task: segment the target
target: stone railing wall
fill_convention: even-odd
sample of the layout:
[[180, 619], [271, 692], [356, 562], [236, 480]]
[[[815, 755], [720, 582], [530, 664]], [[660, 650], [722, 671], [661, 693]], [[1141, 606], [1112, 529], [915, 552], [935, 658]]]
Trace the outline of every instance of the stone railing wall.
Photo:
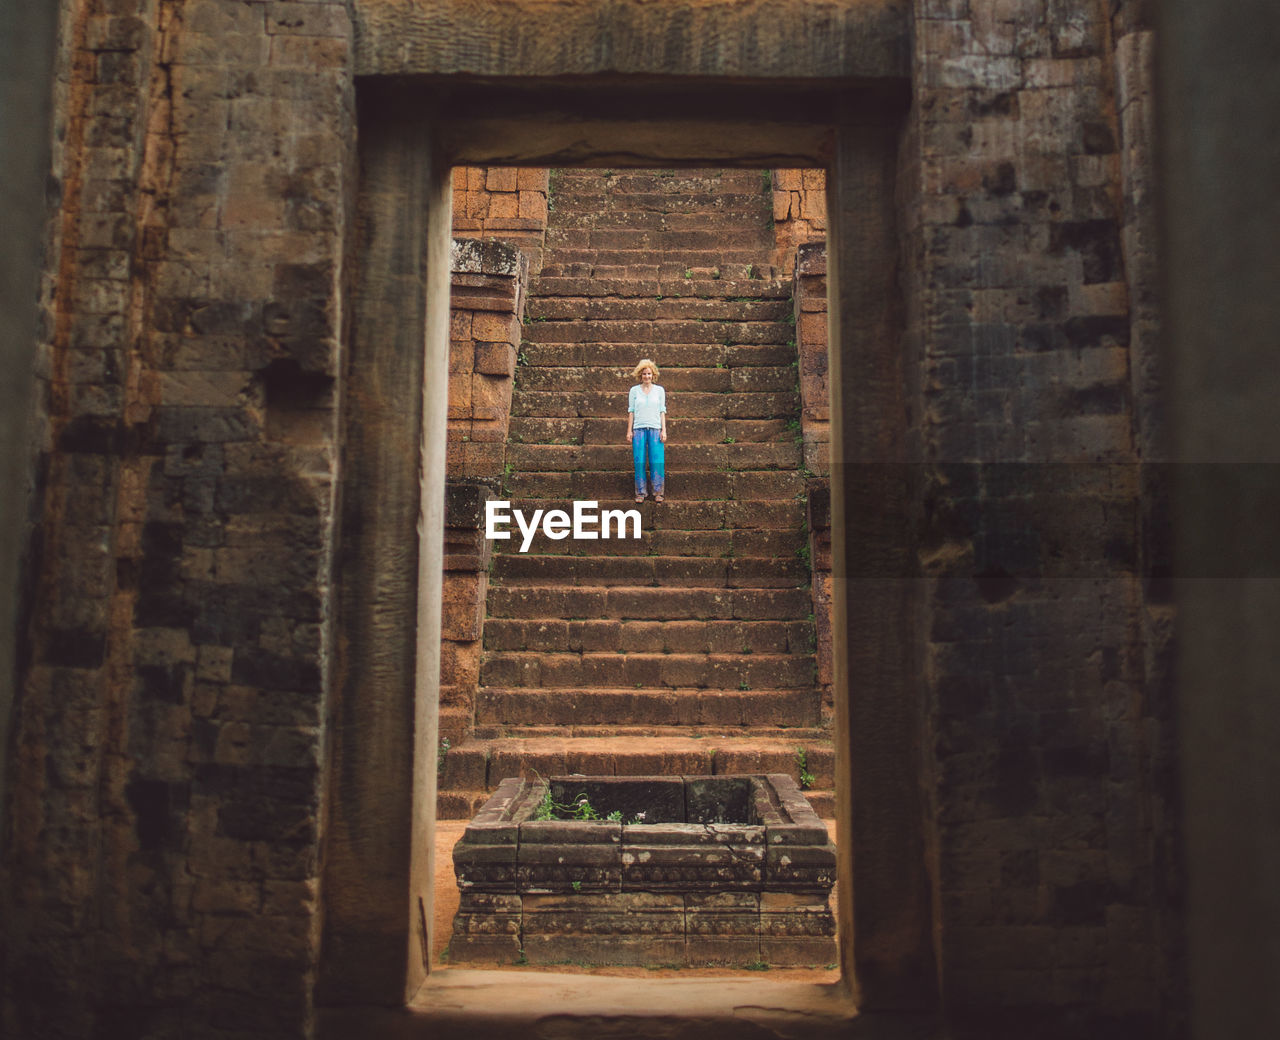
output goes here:
[[496, 240], [455, 239], [452, 251], [451, 324], [450, 342], [446, 520], [442, 619], [440, 736], [455, 745], [471, 729], [479, 666], [490, 553], [483, 531], [485, 501], [501, 486], [514, 378], [530, 263], [520, 247]]
[[[803, 439], [803, 458], [808, 496], [807, 514], [818, 681], [821, 688], [824, 720], [833, 712], [831, 602], [830, 442], [830, 395], [828, 379], [828, 351], [826, 253], [825, 240], [802, 244], [795, 252], [793, 294], [801, 401], [800, 435]], [[806, 174], [812, 171], [780, 171]]]

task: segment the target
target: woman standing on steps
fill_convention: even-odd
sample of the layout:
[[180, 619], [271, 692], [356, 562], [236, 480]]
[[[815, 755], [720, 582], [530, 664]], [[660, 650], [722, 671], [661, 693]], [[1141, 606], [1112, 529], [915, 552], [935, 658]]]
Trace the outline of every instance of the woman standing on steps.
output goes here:
[[[652, 360], [644, 358], [636, 365], [632, 375], [641, 381], [631, 388], [629, 395], [627, 439], [632, 446], [635, 472], [636, 503], [644, 502], [647, 486], [651, 486], [656, 504], [664, 502], [665, 474], [666, 408], [664, 388], [654, 383], [660, 372]], [[649, 469], [649, 480], [646, 482], [646, 461]]]

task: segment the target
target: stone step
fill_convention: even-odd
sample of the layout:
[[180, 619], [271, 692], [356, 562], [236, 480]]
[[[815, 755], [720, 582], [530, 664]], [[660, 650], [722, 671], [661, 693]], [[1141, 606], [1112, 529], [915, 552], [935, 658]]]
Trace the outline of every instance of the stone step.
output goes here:
[[764, 191], [763, 178], [755, 185], [744, 183], [719, 184], [709, 189], [705, 181], [697, 188], [687, 179], [678, 183], [654, 178], [648, 182], [632, 182], [624, 189], [616, 182], [579, 183], [570, 191], [559, 185], [552, 187], [550, 220], [557, 225], [577, 214], [634, 213], [650, 212], [699, 214], [708, 217], [733, 217], [750, 216], [766, 224], [772, 215], [772, 198]]
[[613, 727], [817, 727], [820, 720], [820, 698], [811, 688], [800, 687], [768, 690], [706, 689], [681, 690], [592, 687], [573, 687], [557, 689], [518, 687], [482, 687], [477, 694], [476, 726], [524, 727], [589, 726], [593, 721]]
[[[585, 419], [574, 417], [524, 417], [510, 419], [509, 440], [513, 443], [611, 444], [625, 443], [626, 418]], [[775, 419], [743, 420], [681, 418], [679, 424], [681, 440], [686, 443], [745, 443], [794, 442], [801, 434], [798, 420]]]
[[769, 344], [795, 343], [795, 327], [783, 321], [733, 321], [635, 320], [599, 321], [583, 319], [563, 320], [548, 320], [541, 321], [529, 320], [524, 324], [522, 338], [526, 343], [615, 343], [620, 342], [654, 344], [678, 343]]
[[[480, 680], [481, 686], [555, 687], [580, 686], [627, 686], [655, 688], [675, 696], [679, 688], [691, 688], [695, 697], [697, 689], [728, 690], [812, 688], [817, 675], [812, 655], [745, 654], [650, 654], [495, 651], [483, 655]], [[624, 721], [598, 717], [597, 722]]]
[[758, 257], [749, 257], [743, 260], [721, 260], [706, 266], [690, 265], [677, 259], [669, 260], [646, 254], [643, 258], [631, 258], [627, 264], [600, 263], [590, 259], [584, 262], [563, 262], [554, 259], [542, 267], [542, 276], [547, 277], [601, 280], [608, 282], [641, 282], [654, 285], [656, 291], [671, 295], [712, 297], [725, 294], [722, 286], [744, 281], [780, 282], [790, 287], [789, 273], [762, 262]]
[[[804, 532], [793, 527], [776, 529], [673, 529], [650, 525], [644, 526], [642, 539], [611, 539], [607, 545], [610, 556], [672, 556], [734, 559], [740, 557], [792, 557], [806, 541]], [[536, 537], [526, 555], [600, 555], [602, 543], [598, 541], [565, 539], [558, 541]], [[530, 516], [535, 509], [564, 508], [564, 499], [550, 500], [515, 500], [516, 508], [525, 508]], [[520, 541], [495, 541], [494, 546], [499, 555], [518, 551]], [[609, 508], [623, 508], [617, 504]], [[643, 508], [631, 503], [632, 508]]]
[[[674, 425], [681, 418], [768, 419], [799, 417], [801, 402], [799, 392], [739, 392], [717, 393], [687, 392], [679, 395], [678, 400], [669, 401], [669, 426], [674, 434]], [[619, 391], [541, 392], [518, 393], [513, 396], [512, 416], [611, 418], [626, 414], [626, 390]], [[679, 406], [673, 413], [671, 405]]]
[[763, 255], [768, 253], [772, 243], [766, 232], [743, 221], [722, 218], [703, 222], [701, 227], [676, 229], [582, 226], [548, 226], [545, 239], [546, 250], [558, 256], [566, 250], [634, 250], [668, 254], [714, 250], [718, 252], [738, 248]]
[[720, 227], [750, 227], [759, 223], [765, 212], [763, 201], [751, 198], [746, 202], [711, 208], [699, 208], [692, 206], [650, 208], [621, 207], [615, 203], [604, 202], [605, 196], [593, 196], [602, 203], [596, 211], [577, 205], [555, 211], [551, 226], [555, 229], [622, 230], [645, 230], [653, 232], [704, 230]]
[[587, 191], [597, 186], [602, 190], [609, 190], [623, 197], [631, 193], [648, 190], [665, 191], [687, 191], [697, 193], [698, 197], [705, 199], [717, 192], [733, 190], [756, 192], [764, 186], [764, 170], [736, 168], [730, 169], [693, 167], [677, 169], [636, 168], [616, 171], [581, 167], [554, 171], [555, 184], [573, 187], [574, 191]]
[[[795, 555], [781, 558], [702, 559], [688, 556], [601, 556], [532, 554], [507, 551], [496, 555], [491, 572], [492, 579], [508, 583], [525, 580], [547, 585], [568, 585], [588, 587], [613, 586], [687, 586], [736, 588], [792, 588], [807, 586], [812, 578], [809, 565]], [[613, 542], [599, 542], [604, 547]]]
[[[662, 367], [658, 382], [669, 395], [690, 392], [798, 392], [798, 368], [789, 364], [785, 366], [715, 367]], [[616, 388], [626, 394], [636, 382], [630, 366], [587, 366], [559, 365], [523, 366], [518, 370], [515, 393]]]
[[625, 370], [629, 375], [640, 358], [658, 353], [662, 356], [656, 359], [665, 376], [666, 366], [711, 368], [782, 367], [794, 365], [798, 359], [795, 344], [733, 344], [702, 342], [675, 344], [632, 343], [625, 341], [593, 343], [523, 343], [520, 349], [519, 373], [526, 367], [613, 366]]
[[828, 730], [820, 726], [754, 725], [750, 726], [652, 725], [611, 724], [603, 725], [582, 724], [548, 725], [542, 724], [524, 725], [485, 723], [474, 727], [469, 736], [484, 740], [515, 738], [524, 739], [571, 737], [601, 738], [606, 737], [638, 737], [645, 738], [661, 736], [702, 739], [716, 737], [718, 742], [745, 737], [789, 740], [793, 742], [822, 740], [828, 736]]
[[[789, 532], [797, 543], [801, 542], [805, 515], [805, 502], [797, 499], [735, 501], [682, 499], [678, 480], [668, 480], [668, 499], [660, 505], [648, 499], [643, 503], [635, 503], [633, 495], [625, 499], [594, 498], [602, 515], [605, 510], [639, 511], [641, 539], [633, 539], [634, 521], [625, 517], [627, 539], [616, 538], [617, 530], [614, 520], [610, 522], [610, 555], [622, 555], [612, 550], [628, 543], [639, 545], [659, 532], [701, 533], [728, 530], [736, 535], [745, 530], [772, 532]], [[525, 498], [509, 498], [513, 517], [505, 523], [506, 529], [513, 532], [513, 539], [503, 539], [518, 547], [522, 543], [514, 516], [515, 509], [522, 511], [528, 523], [537, 509], [559, 509], [570, 513], [573, 505], [567, 499]], [[541, 522], [531, 545], [531, 551], [564, 554], [563, 548], [574, 544], [573, 538], [551, 539], [541, 534]], [[584, 540], [581, 545], [597, 546], [601, 543]]]
[[526, 583], [510, 586], [495, 583], [489, 587], [488, 616], [497, 618], [646, 620], [669, 621], [708, 619], [731, 620], [805, 620], [813, 613], [811, 596], [808, 588], [774, 589], [745, 589], [623, 586], [602, 588], [588, 588]]
[[442, 818], [469, 818], [504, 778], [518, 776], [611, 775], [719, 775], [749, 773], [784, 773], [799, 779], [798, 750], [804, 750], [806, 770], [813, 776], [813, 790], [806, 792], [812, 803], [831, 805], [823, 796], [834, 785], [834, 752], [829, 740], [798, 735], [769, 736], [718, 734], [681, 736], [663, 733], [652, 735], [600, 736], [543, 736], [470, 739], [446, 752], [442, 761], [438, 815]]
[[[686, 470], [668, 466], [669, 505], [679, 501], [775, 501], [791, 499], [806, 492], [806, 482], [799, 470], [756, 471]], [[514, 471], [505, 479], [503, 493], [523, 499], [560, 499], [560, 504], [550, 504], [542, 508], [562, 508], [564, 502], [571, 499], [592, 500], [618, 500], [624, 504], [628, 495], [634, 496], [634, 476], [631, 456], [627, 453], [625, 462], [607, 470], [553, 471]], [[673, 439], [668, 447], [673, 452], [683, 446]]]
[[581, 167], [555, 171], [554, 175], [560, 183], [588, 187], [594, 182], [605, 182], [618, 192], [638, 190], [638, 186], [653, 184], [661, 185], [664, 190], [671, 190], [670, 185], [691, 184], [687, 190], [707, 192], [718, 188], [722, 190], [733, 185], [749, 185], [758, 190], [765, 171], [747, 168], [691, 167], [677, 169], [629, 168], [616, 171], [587, 167]]
[[682, 276], [660, 279], [655, 272], [652, 276], [608, 278], [593, 276], [588, 272], [577, 275], [548, 274], [548, 266], [544, 266], [541, 275], [530, 289], [529, 300], [566, 297], [589, 298], [614, 297], [623, 299], [636, 297], [682, 299], [691, 298], [709, 300], [729, 298], [749, 298], [763, 300], [791, 301], [791, 283], [773, 279], [755, 278], [687, 279]]
[[584, 249], [563, 247], [555, 251], [553, 258], [556, 264], [589, 264], [598, 274], [607, 275], [603, 268], [611, 268], [619, 271], [639, 265], [658, 263], [658, 274], [716, 279], [751, 276], [746, 271], [756, 269], [769, 261], [769, 249], [762, 247], [751, 248], [736, 246], [721, 248], [667, 250], [633, 249]]
[[771, 198], [765, 191], [762, 175], [758, 174], [755, 185], [742, 181], [708, 185], [707, 181], [696, 182], [692, 179], [652, 178], [647, 180], [580, 182], [570, 191], [567, 184], [554, 184], [551, 190], [551, 222], [557, 223], [574, 213], [635, 212], [679, 212], [711, 215], [760, 214], [765, 222], [771, 214]]
[[792, 311], [790, 300], [770, 298], [725, 296], [706, 298], [689, 295], [680, 296], [610, 297], [580, 295], [576, 296], [531, 296], [526, 307], [526, 320], [574, 320], [609, 321], [622, 320], [749, 321], [786, 322]]
[[[673, 433], [666, 446], [666, 472], [672, 473], [726, 470], [797, 470], [802, 461], [802, 448], [794, 443], [690, 444], [677, 440]], [[506, 461], [515, 471], [544, 473], [588, 470], [631, 471], [633, 464], [632, 447], [627, 443], [574, 445], [520, 443], [507, 445]]]
[[558, 619], [512, 619], [491, 617], [485, 621], [483, 637], [485, 650], [495, 650], [694, 653], [812, 653], [814, 640], [814, 627], [812, 621], [698, 621], [633, 621], [625, 623], [612, 619], [569, 621]]

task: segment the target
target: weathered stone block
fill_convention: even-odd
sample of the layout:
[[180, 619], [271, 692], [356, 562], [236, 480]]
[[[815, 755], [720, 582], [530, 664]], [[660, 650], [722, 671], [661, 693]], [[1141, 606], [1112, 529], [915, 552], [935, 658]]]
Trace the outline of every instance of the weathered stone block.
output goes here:
[[520, 958], [521, 946], [520, 932], [522, 915], [521, 898], [517, 895], [507, 895], [488, 892], [464, 892], [460, 896], [459, 909], [454, 919], [449, 951], [451, 961], [486, 961], [513, 962]]
[[683, 963], [685, 919], [683, 898], [677, 894], [630, 893], [605, 896], [584, 896], [576, 894], [560, 896], [524, 896], [523, 938], [526, 957], [535, 964], [569, 960], [598, 961], [602, 947], [607, 950], [610, 964]]
[[796, 844], [770, 847], [767, 852], [765, 868], [769, 888], [783, 888], [828, 889], [836, 881], [836, 859], [833, 846], [825, 845]]
[[740, 964], [757, 962], [760, 956], [760, 937], [759, 894], [754, 892], [737, 893], [687, 893], [685, 897], [686, 913], [686, 964]]
[[475, 888], [485, 892], [516, 892], [518, 888], [518, 846], [510, 843], [488, 844], [478, 844], [472, 841], [460, 841], [454, 847], [453, 856], [455, 873], [460, 891]]
[[621, 886], [621, 827], [617, 824], [565, 821], [555, 823], [530, 821], [521, 824], [518, 865], [519, 890], [526, 893], [589, 892], [618, 892]]
[[476, 341], [510, 344], [520, 343], [520, 327], [514, 315], [497, 312], [478, 311], [473, 313], [472, 322], [472, 336]]
[[509, 379], [514, 376], [516, 357], [516, 347], [507, 343], [477, 343], [475, 347], [474, 364], [475, 372], [490, 376], [501, 376]]
[[488, 584], [488, 574], [453, 571], [443, 575], [441, 606], [441, 634], [444, 639], [463, 641], [476, 640], [480, 638], [483, 626], [485, 605], [485, 594]]
[[622, 849], [623, 890], [682, 890], [696, 887], [739, 888], [759, 888], [763, 876], [764, 828], [685, 824], [660, 824], [652, 827], [627, 828], [627, 840]]
[[477, 373], [471, 378], [471, 414], [475, 419], [488, 420], [505, 420], [510, 411], [512, 390], [511, 382], [509, 378], [488, 376]]

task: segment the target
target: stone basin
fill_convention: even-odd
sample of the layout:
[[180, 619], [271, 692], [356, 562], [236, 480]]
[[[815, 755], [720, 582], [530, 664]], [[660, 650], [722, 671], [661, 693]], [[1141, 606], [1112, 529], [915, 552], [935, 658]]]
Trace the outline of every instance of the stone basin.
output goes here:
[[[828, 899], [837, 874], [834, 844], [793, 779], [783, 773], [715, 776], [651, 777], [564, 776], [533, 780], [505, 779], [464, 831], [452, 854], [461, 898], [448, 951], [451, 961], [660, 965], [748, 964], [821, 965], [836, 961], [835, 926]], [[549, 789], [553, 803], [573, 808], [583, 796], [600, 816], [617, 815], [616, 820], [535, 819]]]

